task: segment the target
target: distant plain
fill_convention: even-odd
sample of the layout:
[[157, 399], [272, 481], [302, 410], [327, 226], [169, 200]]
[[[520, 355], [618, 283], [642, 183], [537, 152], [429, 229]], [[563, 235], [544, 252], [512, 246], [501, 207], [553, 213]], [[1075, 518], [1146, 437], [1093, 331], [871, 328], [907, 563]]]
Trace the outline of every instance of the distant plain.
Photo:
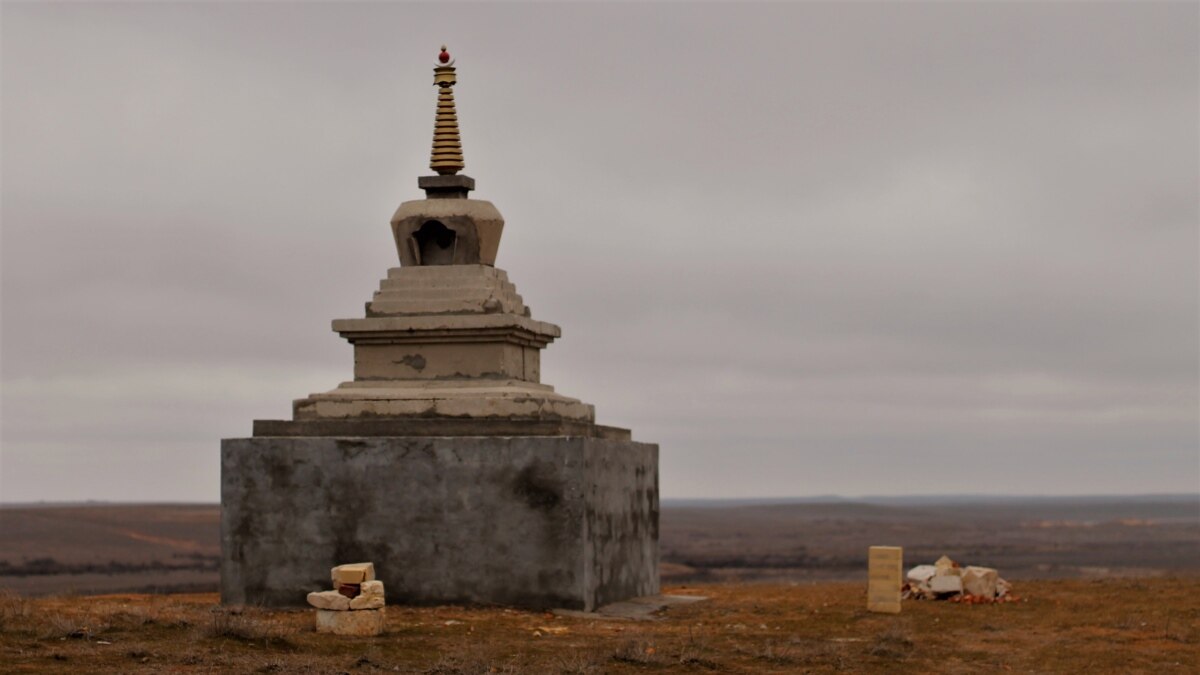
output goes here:
[[[1009, 579], [1200, 576], [1200, 495], [1154, 495], [1138, 497], [890, 498], [721, 501], [692, 500], [664, 501], [661, 512], [661, 566], [664, 584], [847, 581], [865, 580], [866, 549], [871, 545], [903, 546], [906, 565], [930, 562], [945, 554], [964, 564], [992, 566]], [[160, 504], [62, 504], [0, 506], [0, 528], [5, 544], [0, 550], [0, 587], [23, 595], [182, 592], [210, 592], [217, 589], [219, 550], [219, 505]]]

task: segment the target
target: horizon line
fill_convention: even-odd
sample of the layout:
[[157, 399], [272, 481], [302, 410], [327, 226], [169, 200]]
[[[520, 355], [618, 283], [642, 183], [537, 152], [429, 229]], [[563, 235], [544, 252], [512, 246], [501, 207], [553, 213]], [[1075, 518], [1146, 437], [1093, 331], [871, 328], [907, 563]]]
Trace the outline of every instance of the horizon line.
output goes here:
[[[985, 493], [881, 494], [845, 495], [833, 494], [779, 496], [663, 497], [659, 503], [676, 502], [775, 502], [804, 501], [808, 502], [837, 501], [901, 500], [994, 499], [1028, 500], [1041, 499], [1075, 499], [1194, 498], [1200, 500], [1200, 490], [1190, 492], [1079, 493]], [[169, 505], [192, 506], [220, 505], [221, 501], [157, 500], [118, 500], [96, 499], [62, 500], [14, 501], [0, 500], [0, 508], [27, 506], [62, 506], [95, 505], [132, 506], [143, 505]]]

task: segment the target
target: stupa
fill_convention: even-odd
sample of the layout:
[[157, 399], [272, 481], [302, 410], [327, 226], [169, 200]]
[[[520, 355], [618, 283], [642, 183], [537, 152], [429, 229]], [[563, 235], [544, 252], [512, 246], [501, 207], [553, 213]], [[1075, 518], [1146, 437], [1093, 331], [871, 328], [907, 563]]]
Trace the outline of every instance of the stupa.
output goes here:
[[221, 595], [225, 604], [302, 605], [308, 592], [323, 589], [332, 566], [355, 560], [375, 561], [390, 604], [478, 603], [591, 610], [603, 604], [658, 592], [658, 446], [632, 441], [629, 430], [595, 424], [594, 407], [540, 382], [540, 351], [561, 334], [558, 326], [535, 320], [505, 272], [494, 266], [505, 221], [492, 203], [467, 197], [476, 184], [467, 176], [454, 99], [456, 67], [443, 46], [433, 77], [439, 92], [430, 166], [436, 174], [417, 179], [426, 198], [402, 203], [390, 223], [401, 267], [389, 269], [362, 318], [334, 320], [333, 328], [354, 347], [354, 380], [294, 402], [292, 420], [255, 420], [252, 437], [222, 440]]

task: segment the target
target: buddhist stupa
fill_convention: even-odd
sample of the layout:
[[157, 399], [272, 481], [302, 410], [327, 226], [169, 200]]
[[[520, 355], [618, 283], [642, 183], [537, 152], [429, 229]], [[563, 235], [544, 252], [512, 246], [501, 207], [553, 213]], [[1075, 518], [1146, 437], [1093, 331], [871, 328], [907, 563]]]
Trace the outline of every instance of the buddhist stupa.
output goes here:
[[658, 446], [632, 441], [629, 430], [596, 425], [593, 406], [557, 392], [540, 380], [540, 351], [561, 335], [559, 326], [536, 320], [504, 270], [494, 267], [505, 222], [492, 202], [469, 198], [476, 182], [467, 175], [454, 95], [456, 64], [443, 46], [433, 73], [438, 95], [430, 167], [437, 174], [417, 178], [425, 198], [402, 202], [389, 223], [400, 266], [390, 269], [359, 318], [333, 320], [333, 329], [354, 347], [354, 379], [295, 401], [291, 420], [255, 420], [252, 437], [222, 441], [222, 601], [231, 604], [301, 605], [306, 593], [325, 583], [330, 566], [358, 560], [373, 560], [387, 591], [389, 604], [459, 602], [584, 609], [658, 591]]

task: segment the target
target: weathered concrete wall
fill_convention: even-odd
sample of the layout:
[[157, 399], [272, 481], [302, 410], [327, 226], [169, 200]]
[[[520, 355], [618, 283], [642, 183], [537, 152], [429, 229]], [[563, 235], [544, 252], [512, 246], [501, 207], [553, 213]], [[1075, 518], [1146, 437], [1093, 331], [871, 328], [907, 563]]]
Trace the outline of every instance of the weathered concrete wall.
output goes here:
[[657, 445], [580, 437], [381, 437], [375, 438], [267, 437], [222, 441], [221, 600], [227, 604], [301, 605], [308, 591], [328, 588], [328, 568], [344, 562], [372, 561], [392, 603], [494, 603], [535, 608], [564, 607], [589, 610], [606, 602], [658, 592], [658, 494]]
[[[629, 453], [621, 450], [628, 442], [614, 441], [591, 441], [584, 444], [585, 464], [587, 468], [585, 521], [586, 531], [585, 577], [588, 588], [594, 589], [595, 604], [599, 606], [633, 597], [651, 595], [659, 593], [658, 508], [658, 478], [656, 445], [653, 462], [629, 462]], [[653, 507], [653, 517], [647, 517], [647, 506]]]

